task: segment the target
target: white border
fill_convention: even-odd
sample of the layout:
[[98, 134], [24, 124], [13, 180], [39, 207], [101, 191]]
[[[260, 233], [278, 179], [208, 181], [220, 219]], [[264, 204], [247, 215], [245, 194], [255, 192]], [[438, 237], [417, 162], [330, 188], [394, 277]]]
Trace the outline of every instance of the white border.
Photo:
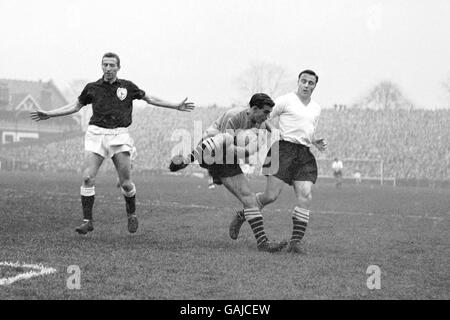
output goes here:
[[43, 265], [31, 264], [23, 264], [18, 262], [12, 263], [14, 262], [8, 262], [0, 262], [0, 266], [18, 267], [25, 268], [33, 269], [35, 271], [29, 271], [18, 275], [13, 277], [4, 278], [0, 278], [0, 285], [9, 285], [19, 280], [28, 279], [37, 276], [51, 274], [57, 272], [57, 270], [53, 268], [45, 267]]

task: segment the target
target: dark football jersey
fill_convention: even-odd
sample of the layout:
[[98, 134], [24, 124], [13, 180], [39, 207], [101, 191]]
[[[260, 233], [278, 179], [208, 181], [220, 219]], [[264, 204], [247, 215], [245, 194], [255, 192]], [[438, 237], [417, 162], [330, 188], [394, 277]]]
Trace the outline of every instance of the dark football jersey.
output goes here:
[[78, 98], [79, 102], [83, 105], [92, 104], [92, 109], [93, 113], [91, 118], [89, 124], [105, 128], [127, 127], [131, 125], [132, 119], [133, 100], [138, 99], [143, 99], [145, 96], [145, 92], [137, 87], [133, 82], [122, 79], [117, 79], [112, 83], [107, 82], [102, 78], [95, 82], [88, 83]]

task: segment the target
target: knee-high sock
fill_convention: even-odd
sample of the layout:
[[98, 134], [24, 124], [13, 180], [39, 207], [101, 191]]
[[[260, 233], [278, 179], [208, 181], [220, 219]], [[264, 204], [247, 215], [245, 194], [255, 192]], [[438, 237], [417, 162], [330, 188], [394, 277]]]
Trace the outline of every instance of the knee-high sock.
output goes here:
[[121, 191], [124, 196], [124, 197], [126, 204], [126, 209], [127, 215], [131, 215], [135, 213], [136, 209], [135, 201], [136, 189], [135, 185], [132, 182], [132, 189], [129, 191], [128, 192], [121, 188]]
[[207, 152], [211, 154], [215, 149], [216, 148], [215, 143], [213, 139], [214, 137], [210, 138], [208, 138], [204, 140], [195, 148], [194, 148], [188, 156], [188, 159], [191, 163], [197, 160], [199, 163], [202, 159], [202, 154], [203, 152]]
[[263, 222], [263, 217], [258, 207], [254, 208], [245, 209], [244, 214], [245, 218], [248, 222], [254, 234], [258, 246], [264, 242], [268, 240], [266, 235], [265, 232]]
[[300, 241], [304, 236], [309, 219], [309, 210], [303, 208], [297, 207], [294, 210], [292, 217], [293, 223], [293, 229], [291, 241]]
[[95, 199], [95, 186], [91, 187], [85, 187], [81, 186], [80, 190], [83, 215], [84, 220], [92, 220], [93, 216], [92, 211]]

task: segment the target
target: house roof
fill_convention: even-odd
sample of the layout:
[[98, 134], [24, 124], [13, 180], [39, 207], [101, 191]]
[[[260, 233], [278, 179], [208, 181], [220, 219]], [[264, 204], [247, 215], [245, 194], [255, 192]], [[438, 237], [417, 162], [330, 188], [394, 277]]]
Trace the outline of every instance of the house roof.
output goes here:
[[[40, 107], [45, 110], [53, 109], [58, 107], [62, 107], [68, 103], [64, 96], [51, 80], [45, 82], [41, 80], [37, 81], [19, 80], [13, 79], [0, 79], [0, 84], [7, 85], [9, 92], [11, 96], [11, 105], [14, 109], [18, 103], [20, 103], [29, 93], [37, 103], [39, 103]], [[50, 105], [42, 100], [41, 91], [51, 91], [51, 101]]]
[[[0, 79], [0, 86], [8, 88], [10, 98], [9, 101], [9, 105], [0, 109], [0, 117], [3, 119], [16, 119], [18, 116], [22, 118], [29, 118], [28, 110], [23, 109], [20, 105], [28, 101], [32, 101], [32, 105], [36, 105], [43, 110], [52, 110], [67, 105], [68, 102], [61, 92], [51, 80], [47, 82], [39, 81], [32, 81], [12, 79]], [[80, 114], [74, 114], [62, 119], [58, 119], [58, 123], [73, 123], [73, 121], [79, 122]], [[42, 91], [47, 91], [51, 92], [51, 98], [50, 102], [43, 101]]]
[[29, 94], [30, 93], [19, 93], [15, 94], [11, 94], [11, 97], [10, 104], [15, 107], [19, 105]]

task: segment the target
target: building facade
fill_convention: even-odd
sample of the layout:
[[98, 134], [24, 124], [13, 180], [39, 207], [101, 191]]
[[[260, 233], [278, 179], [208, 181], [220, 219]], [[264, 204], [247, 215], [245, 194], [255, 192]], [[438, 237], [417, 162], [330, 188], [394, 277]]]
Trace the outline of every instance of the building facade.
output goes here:
[[79, 115], [76, 115], [36, 122], [32, 121], [30, 117], [30, 112], [38, 108], [45, 110], [49, 110], [61, 107], [68, 103], [64, 96], [51, 80], [47, 82], [39, 81], [32, 81], [5, 79], [0, 79], [0, 144], [5, 144], [19, 142], [31, 139], [39, 139], [58, 135], [62, 133], [81, 131]]

